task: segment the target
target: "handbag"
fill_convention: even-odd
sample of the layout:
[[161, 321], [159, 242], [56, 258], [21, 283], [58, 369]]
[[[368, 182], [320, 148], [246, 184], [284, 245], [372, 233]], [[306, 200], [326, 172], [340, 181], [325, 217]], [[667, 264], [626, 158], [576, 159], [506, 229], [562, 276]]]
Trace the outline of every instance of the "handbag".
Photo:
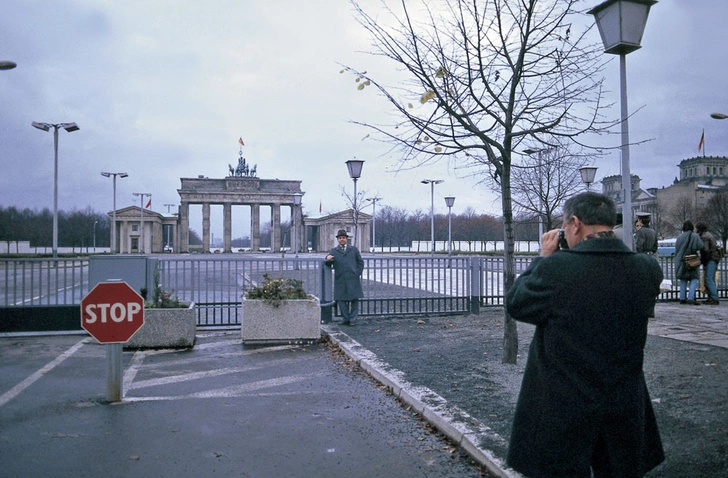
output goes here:
[[699, 267], [701, 263], [700, 258], [697, 254], [688, 254], [684, 256], [684, 262], [685, 266], [689, 269], [694, 269]]

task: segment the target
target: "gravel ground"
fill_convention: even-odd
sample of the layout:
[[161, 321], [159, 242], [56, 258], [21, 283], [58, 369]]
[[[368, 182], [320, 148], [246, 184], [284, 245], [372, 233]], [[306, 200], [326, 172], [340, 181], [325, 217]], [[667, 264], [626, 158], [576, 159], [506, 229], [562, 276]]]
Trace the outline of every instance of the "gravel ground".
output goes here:
[[[480, 445], [494, 452], [496, 456], [505, 457], [510, 428], [533, 328], [527, 324], [518, 324], [520, 353], [517, 365], [501, 364], [503, 325], [503, 310], [499, 309], [486, 309], [480, 315], [421, 318], [365, 319], [356, 327], [341, 327], [345, 333], [405, 375], [405, 379], [415, 385], [426, 386], [492, 429], [501, 439], [495, 437]], [[726, 451], [728, 440], [728, 349], [685, 342], [650, 335], [646, 347], [645, 374], [660, 428], [667, 460], [647, 476], [653, 477], [728, 476], [728, 461]]]

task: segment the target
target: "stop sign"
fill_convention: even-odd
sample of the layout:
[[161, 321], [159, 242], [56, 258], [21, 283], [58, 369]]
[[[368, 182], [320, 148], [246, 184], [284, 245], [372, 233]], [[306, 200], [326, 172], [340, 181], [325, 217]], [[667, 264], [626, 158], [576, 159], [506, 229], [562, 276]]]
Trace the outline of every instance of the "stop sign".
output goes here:
[[100, 282], [81, 300], [81, 327], [88, 332], [100, 343], [125, 343], [144, 325], [144, 302], [142, 297], [125, 282]]

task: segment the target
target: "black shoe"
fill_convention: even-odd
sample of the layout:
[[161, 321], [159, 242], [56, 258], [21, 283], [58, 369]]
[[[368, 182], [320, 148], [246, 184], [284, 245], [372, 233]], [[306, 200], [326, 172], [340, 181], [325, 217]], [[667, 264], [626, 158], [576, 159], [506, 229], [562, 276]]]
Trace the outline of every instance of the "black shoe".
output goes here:
[[694, 300], [689, 300], [688, 299], [687, 304], [692, 305], [701, 305], [698, 301]]
[[682, 305], [683, 305], [687, 304], [687, 300], [680, 300], [679, 304], [680, 303]]

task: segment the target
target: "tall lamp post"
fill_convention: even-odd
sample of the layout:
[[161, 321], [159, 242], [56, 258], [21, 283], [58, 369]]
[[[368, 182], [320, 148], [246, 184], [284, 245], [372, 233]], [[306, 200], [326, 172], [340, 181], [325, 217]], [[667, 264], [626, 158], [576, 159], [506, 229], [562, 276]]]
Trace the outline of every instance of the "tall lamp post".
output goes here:
[[298, 217], [298, 212], [302, 202], [302, 194], [294, 194], [293, 197], [294, 204], [293, 213], [293, 245], [295, 253], [295, 257], [298, 258], [299, 242]]
[[95, 254], [96, 252], [96, 226], [98, 223], [98, 221], [94, 221], [93, 228], [93, 250]]
[[434, 230], [434, 186], [443, 182], [443, 180], [435, 179], [426, 179], [421, 181], [421, 183], [426, 184], [431, 184], [431, 237], [432, 247], [431, 254], [434, 258], [435, 249]]
[[358, 246], [359, 237], [358, 234], [358, 216], [357, 193], [357, 181], [361, 175], [364, 161], [362, 160], [348, 160], [346, 163], [350, 177], [353, 181], [354, 192], [353, 205], [354, 233], [354, 245]]
[[587, 191], [590, 191], [590, 185], [594, 182], [595, 176], [597, 169], [596, 167], [583, 167], [579, 169], [582, 180], [587, 186]]
[[367, 198], [366, 201], [371, 201], [373, 206], [372, 221], [372, 254], [375, 255], [376, 251], [375, 252], [376, 246], [376, 202], [381, 200], [383, 198], [376, 196], [371, 198]]
[[448, 256], [451, 256], [452, 248], [452, 239], [451, 218], [451, 209], [453, 206], [455, 201], [455, 197], [445, 197], [446, 206], [448, 207]]
[[58, 238], [58, 129], [62, 128], [69, 132], [73, 132], [80, 129], [77, 124], [73, 122], [56, 124], [32, 122], [32, 126], [43, 131], [48, 132], [52, 127], [54, 131], [54, 201], [52, 250], [53, 254], [53, 258], [57, 258]]
[[626, 69], [626, 55], [642, 47], [640, 44], [651, 6], [658, 2], [655, 0], [608, 0], [591, 9], [588, 13], [594, 15], [605, 49], [605, 53], [620, 55], [621, 122], [621, 149], [623, 205], [623, 241], [632, 250], [632, 231], [633, 227], [632, 216], [632, 194], [629, 145], [628, 111]]
[[145, 252], [144, 249], [144, 196], [151, 198], [152, 195], [149, 193], [133, 193], [134, 196], [140, 197], [140, 208], [141, 212], [140, 225], [140, 238], [139, 253], [143, 254]]
[[527, 149], [522, 152], [531, 155], [537, 153], [538, 155], [538, 189], [539, 203], [538, 220], [539, 230], [538, 237], [540, 242], [544, 232], [543, 229], [544, 194], [543, 179], [543, 161], [542, 156], [543, 152], [549, 152], [550, 148], [540, 149], [536, 150], [532, 149]]
[[105, 177], [113, 177], [113, 202], [111, 236], [111, 254], [116, 254], [116, 208], [116, 181], [117, 177], [124, 178], [128, 177], [128, 174], [125, 172], [101, 172], [101, 175]]

